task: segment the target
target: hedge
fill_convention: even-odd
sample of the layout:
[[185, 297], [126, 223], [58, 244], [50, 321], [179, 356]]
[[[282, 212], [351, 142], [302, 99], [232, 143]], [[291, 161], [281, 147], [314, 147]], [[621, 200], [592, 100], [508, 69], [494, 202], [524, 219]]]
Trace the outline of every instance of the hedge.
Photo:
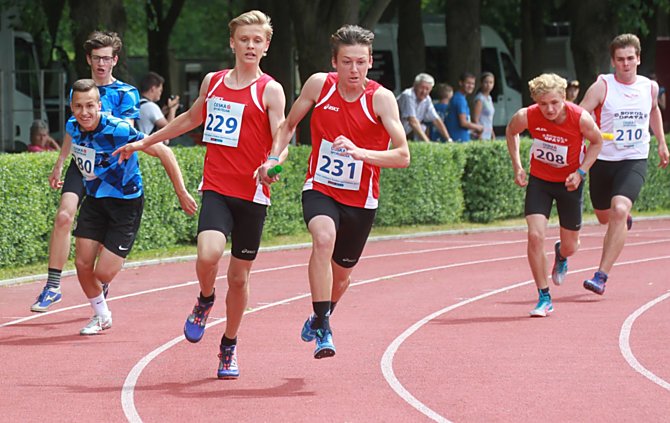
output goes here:
[[[490, 222], [494, 220], [522, 216], [525, 190], [513, 184], [513, 172], [504, 141], [442, 144], [411, 143], [411, 166], [405, 169], [383, 169], [381, 177], [381, 195], [375, 226], [400, 226], [465, 222]], [[0, 223], [0, 267], [16, 266], [45, 261], [48, 256], [48, 242], [60, 193], [49, 188], [47, 179], [58, 153], [24, 154], [0, 155]], [[171, 245], [195, 243], [197, 216], [189, 217], [182, 212], [169, 180], [158, 159], [140, 154], [140, 164], [145, 183], [146, 201], [144, 214], [134, 251], [164, 248]], [[272, 205], [269, 209], [263, 238], [294, 234], [304, 231], [300, 199], [310, 146], [292, 147], [279, 182], [273, 186]], [[658, 168], [658, 157], [653, 144], [646, 183], [635, 206], [637, 210], [651, 211], [670, 208], [670, 172]], [[187, 188], [195, 195], [201, 177], [204, 154], [204, 147], [174, 147], [174, 152], [180, 164]], [[522, 141], [521, 154], [527, 165], [530, 140]], [[592, 210], [586, 187], [585, 192], [585, 210]]]

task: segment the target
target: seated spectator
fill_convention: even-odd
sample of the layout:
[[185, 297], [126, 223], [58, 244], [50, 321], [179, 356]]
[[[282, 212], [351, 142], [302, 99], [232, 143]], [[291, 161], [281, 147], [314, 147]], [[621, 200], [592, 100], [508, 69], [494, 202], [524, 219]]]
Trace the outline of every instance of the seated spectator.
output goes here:
[[447, 129], [456, 142], [466, 142], [470, 141], [470, 130], [476, 133], [484, 131], [482, 125], [471, 122], [470, 110], [466, 96], [474, 92], [476, 76], [469, 72], [464, 72], [459, 79], [459, 89], [454, 95], [449, 104], [447, 119]]
[[401, 121], [408, 139], [416, 139], [431, 142], [426, 130], [425, 122], [432, 122], [443, 137], [451, 142], [451, 138], [443, 122], [436, 111], [429, 94], [434, 85], [434, 78], [427, 74], [421, 73], [416, 76], [413, 87], [405, 90], [399, 95], [397, 99], [399, 107]]
[[[433, 92], [435, 99], [434, 106], [437, 113], [446, 127], [446, 117], [447, 115], [449, 102], [453, 96], [453, 89], [449, 84], [441, 83], [435, 86]], [[441, 142], [445, 142], [448, 140], [443, 137], [435, 126], [431, 123], [427, 125], [429, 128], [429, 136], [431, 140], [437, 140]]]
[[39, 152], [56, 151], [60, 150], [60, 146], [49, 134], [49, 129], [47, 124], [41, 120], [34, 120], [30, 129], [30, 136], [31, 144], [27, 148], [28, 152], [38, 153]]
[[566, 89], [566, 101], [576, 103], [580, 88], [578, 80], [571, 80], [568, 84], [567, 88]]
[[[141, 99], [140, 102], [140, 116], [138, 122], [138, 129], [142, 132], [148, 135], [164, 127], [175, 118], [176, 111], [179, 106], [179, 96], [172, 96], [168, 99], [165, 108], [165, 112], [159, 107], [157, 103], [161, 98], [163, 90], [164, 78], [155, 72], [149, 72], [142, 80], [140, 84]], [[169, 141], [164, 143], [168, 144]]]
[[481, 124], [484, 130], [476, 133], [478, 139], [485, 140], [491, 140], [495, 139], [495, 134], [493, 128], [493, 121], [495, 110], [491, 94], [495, 84], [495, 76], [490, 72], [483, 72], [480, 78], [480, 88], [475, 97], [472, 115], [472, 119], [475, 124]]

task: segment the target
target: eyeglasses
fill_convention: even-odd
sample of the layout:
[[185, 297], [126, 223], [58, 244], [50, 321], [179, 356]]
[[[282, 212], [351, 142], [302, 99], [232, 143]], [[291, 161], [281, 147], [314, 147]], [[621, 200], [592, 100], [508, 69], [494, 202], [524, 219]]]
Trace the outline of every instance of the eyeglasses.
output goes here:
[[101, 62], [105, 64], [111, 64], [114, 58], [113, 56], [104, 56], [92, 55], [90, 56], [92, 61], [97, 63]]

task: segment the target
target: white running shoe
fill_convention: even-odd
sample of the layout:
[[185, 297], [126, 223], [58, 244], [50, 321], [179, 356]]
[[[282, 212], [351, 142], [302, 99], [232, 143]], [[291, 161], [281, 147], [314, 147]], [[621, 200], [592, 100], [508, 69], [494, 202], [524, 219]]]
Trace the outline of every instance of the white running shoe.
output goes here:
[[107, 316], [102, 316], [94, 315], [86, 326], [80, 330], [80, 335], [95, 335], [99, 333], [104, 330], [108, 329], [112, 327], [112, 317], [111, 313]]

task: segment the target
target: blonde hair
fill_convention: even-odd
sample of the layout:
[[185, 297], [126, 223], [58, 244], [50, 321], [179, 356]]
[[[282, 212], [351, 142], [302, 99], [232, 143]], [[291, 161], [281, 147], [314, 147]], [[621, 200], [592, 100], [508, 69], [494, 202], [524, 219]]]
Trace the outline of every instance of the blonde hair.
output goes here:
[[228, 25], [231, 38], [234, 37], [235, 31], [239, 26], [254, 25], [261, 25], [265, 31], [268, 41], [272, 39], [273, 31], [271, 20], [269, 16], [262, 12], [257, 10], [252, 10], [242, 14], [230, 21]]
[[641, 46], [639, 38], [635, 34], [626, 33], [625, 34], [621, 34], [614, 38], [610, 44], [609, 49], [611, 58], [614, 59], [615, 50], [628, 47], [633, 47], [637, 56], [640, 56], [641, 50]]
[[547, 93], [554, 92], [561, 94], [565, 97], [565, 93], [567, 86], [567, 80], [554, 73], [545, 73], [529, 81], [528, 84], [531, 96], [534, 99]]

